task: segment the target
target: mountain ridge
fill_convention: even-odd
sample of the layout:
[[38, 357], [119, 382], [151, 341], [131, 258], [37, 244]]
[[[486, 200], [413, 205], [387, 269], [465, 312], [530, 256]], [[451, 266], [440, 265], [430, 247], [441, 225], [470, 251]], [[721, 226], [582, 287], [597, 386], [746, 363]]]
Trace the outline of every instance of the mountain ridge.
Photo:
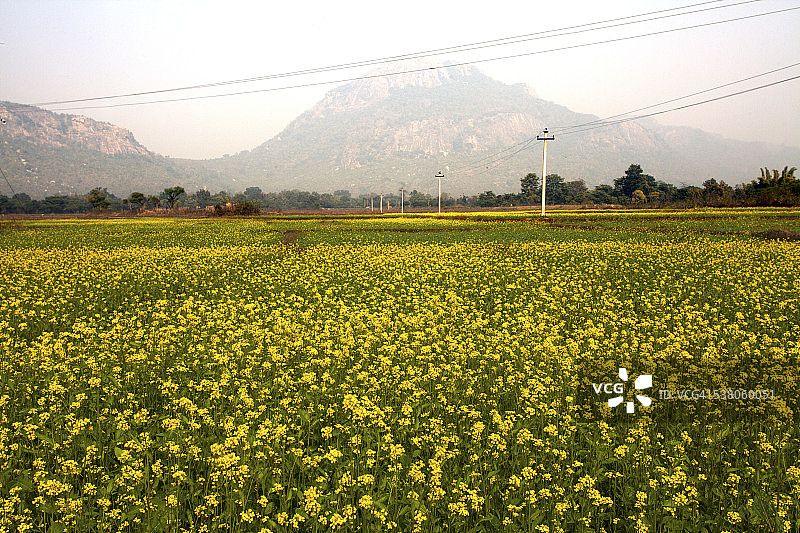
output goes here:
[[[452, 194], [473, 194], [487, 190], [506, 192], [518, 190], [520, 176], [541, 170], [541, 143], [532, 142], [519, 151], [509, 148], [534, 138], [546, 127], [569, 126], [599, 120], [595, 115], [574, 112], [561, 105], [541, 99], [532, 88], [523, 84], [508, 85], [489, 77], [471, 65], [432, 69], [417, 62], [404, 67], [388, 66], [328, 91], [319, 102], [293, 120], [277, 135], [250, 150], [211, 160], [174, 159], [156, 154], [136, 142], [132, 133], [118, 126], [13, 104], [0, 104], [0, 111], [10, 118], [0, 131], [0, 159], [23, 191], [40, 196], [58, 191], [79, 192], [93, 179], [116, 194], [127, 194], [135, 189], [150, 193], [177, 184], [186, 187], [236, 191], [255, 185], [266, 191], [297, 189], [324, 192], [345, 189], [354, 194], [395, 190], [402, 186], [426, 191], [436, 187], [435, 172], [445, 171], [445, 189]], [[632, 163], [640, 164], [647, 172], [666, 182], [698, 185], [710, 176], [733, 184], [749, 181], [764, 163], [777, 167], [800, 161], [800, 149], [732, 140], [696, 129], [661, 125], [649, 118], [586, 131], [578, 135], [558, 135], [549, 146], [548, 170], [569, 180], [582, 179], [590, 186], [613, 181]], [[40, 119], [26, 121], [16, 109], [23, 109]], [[43, 165], [36, 151], [47, 152], [48, 165]], [[384, 76], [389, 69], [406, 69], [406, 73]], [[58, 159], [64, 160], [60, 173]]]
[[60, 147], [78, 146], [110, 155], [119, 154], [129, 154], [148, 155], [152, 153], [139, 143], [130, 131], [119, 126], [78, 115], [54, 113], [33, 106], [8, 102], [0, 102], [0, 116], [8, 117], [13, 116], [15, 120], [7, 120], [3, 125], [3, 135], [25, 139], [34, 144], [47, 144]]

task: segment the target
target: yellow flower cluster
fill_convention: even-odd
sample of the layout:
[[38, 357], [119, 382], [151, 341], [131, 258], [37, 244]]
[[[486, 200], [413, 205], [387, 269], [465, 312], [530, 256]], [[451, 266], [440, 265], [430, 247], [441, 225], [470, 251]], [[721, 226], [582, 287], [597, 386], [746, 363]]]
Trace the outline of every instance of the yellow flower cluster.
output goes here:
[[[800, 469], [797, 427], [800, 369], [800, 244], [741, 235], [713, 235], [696, 231], [697, 221], [679, 214], [565, 213], [561, 219], [594, 217], [599, 229], [555, 227], [523, 213], [515, 220], [476, 217], [360, 219], [37, 221], [0, 233], [0, 530], [141, 531], [702, 531], [703, 525], [758, 530], [799, 522]], [[608, 396], [592, 386], [617, 381], [619, 367], [653, 376], [653, 388], [623, 394], [637, 406], [634, 414], [608, 407]], [[759, 391], [759, 398], [667, 399], [661, 391]], [[752, 214], [732, 210], [717, 222], [728, 229], [756, 227]], [[777, 226], [787, 212], [756, 214], [767, 225]], [[292, 245], [281, 244], [282, 231], [300, 232]], [[648, 408], [634, 396], [640, 392], [653, 400]]]

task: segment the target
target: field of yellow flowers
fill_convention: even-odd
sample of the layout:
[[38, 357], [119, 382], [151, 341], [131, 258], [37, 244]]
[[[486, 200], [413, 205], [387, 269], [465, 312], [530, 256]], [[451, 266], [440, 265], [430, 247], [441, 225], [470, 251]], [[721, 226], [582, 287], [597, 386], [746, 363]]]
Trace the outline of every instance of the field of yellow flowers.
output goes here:
[[[564, 213], [547, 223], [528, 217], [473, 216], [214, 220], [162, 219], [21, 221], [0, 224], [0, 531], [437, 532], [788, 532], [800, 530], [800, 267], [800, 243], [754, 236], [758, 228], [797, 230], [800, 211], [740, 210], [650, 218], [651, 214]], [[635, 390], [634, 378], [651, 374], [653, 386]], [[616, 386], [624, 389], [619, 407], [608, 407]], [[704, 224], [725, 232], [703, 232]]]

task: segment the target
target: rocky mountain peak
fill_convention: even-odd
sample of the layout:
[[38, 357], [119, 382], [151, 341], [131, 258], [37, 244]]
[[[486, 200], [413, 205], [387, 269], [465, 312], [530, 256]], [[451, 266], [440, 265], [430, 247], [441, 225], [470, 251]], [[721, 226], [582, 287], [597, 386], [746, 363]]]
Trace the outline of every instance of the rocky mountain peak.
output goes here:
[[409, 87], [421, 87], [430, 88], [452, 83], [462, 83], [473, 78], [482, 78], [486, 76], [477, 69], [470, 65], [461, 65], [457, 66], [432, 62], [424, 59], [411, 59], [380, 66], [368, 72], [365, 76], [371, 79], [378, 79], [383, 84], [392, 89], [401, 89]]
[[366, 107], [389, 97], [392, 93], [413, 88], [431, 89], [451, 85], [484, 85], [496, 82], [471, 65], [448, 66], [447, 64], [435, 63], [422, 59], [411, 59], [382, 65], [369, 71], [359, 79], [331, 90], [310, 112], [314, 116], [331, 112], [338, 112]]
[[50, 112], [33, 106], [0, 102], [0, 114], [7, 120], [2, 129], [3, 136], [27, 141], [37, 145], [46, 145], [56, 147], [78, 147], [110, 155], [121, 154], [131, 154], [146, 155], [150, 153], [147, 149], [137, 142], [129, 130], [108, 123], [96, 121], [87, 117]]

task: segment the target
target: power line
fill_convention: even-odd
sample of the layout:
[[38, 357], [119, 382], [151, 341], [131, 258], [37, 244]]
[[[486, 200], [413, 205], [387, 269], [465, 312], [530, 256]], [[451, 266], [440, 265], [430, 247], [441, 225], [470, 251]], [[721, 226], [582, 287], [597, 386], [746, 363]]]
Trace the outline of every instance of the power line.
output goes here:
[[[701, 105], [733, 97], [799, 79], [800, 75], [794, 76], [773, 82], [697, 102], [650, 113], [612, 121], [607, 119], [626, 115], [638, 111], [655, 107], [735, 84], [800, 65], [800, 62], [725, 84], [709, 89], [644, 107], [637, 110], [590, 122], [561, 129], [561, 136], [566, 136], [615, 125]], [[467, 172], [485, 166], [487, 167], [480, 174], [498, 167], [504, 162], [509, 160], [519, 153], [530, 147], [536, 137], [531, 137], [484, 158], [475, 161], [471, 166], [454, 169], [450, 172]], [[495, 158], [488, 163], [495, 166], [490, 167], [485, 164], [474, 164], [480, 161]], [[520, 148], [505, 156], [494, 158], [516, 147]]]
[[[458, 62], [445, 65], [408, 69], [392, 73], [370, 74], [335, 80], [312, 82], [284, 86], [214, 94], [132, 102], [87, 106], [77, 106], [52, 109], [55, 111], [68, 111], [84, 109], [99, 109], [161, 103], [178, 102], [277, 91], [343, 83], [383, 77], [456, 67], [529, 56], [630, 40], [658, 35], [734, 22], [797, 10], [799, 6], [789, 8], [743, 16], [734, 18], [651, 32], [635, 35], [560, 47], [495, 57]], [[746, 3], [762, 0], [748, 0]], [[56, 103], [38, 105], [57, 105]]]
[[611, 119], [621, 117], [670, 103], [678, 101], [733, 85], [748, 81], [794, 67], [800, 66], [800, 62], [789, 65], [727, 83], [679, 97], [657, 103], [626, 112], [600, 119], [584, 123], [562, 128], [555, 128], [554, 132], [563, 135], [570, 130], [592, 125], [597, 124], [602, 124]]
[[493, 166], [486, 166], [486, 169], [482, 170], [479, 174], [484, 173], [499, 167], [506, 161], [512, 158], [517, 154], [521, 152], [530, 148], [532, 143], [537, 138], [531, 138], [528, 143], [510, 154], [506, 157], [502, 159], [498, 160], [492, 162]]
[[[114, 95], [35, 103], [36, 106], [46, 106], [142, 96], [252, 82], [283, 78], [389, 63], [406, 59], [418, 59], [456, 52], [467, 51], [497, 46], [503, 46], [527, 41], [604, 29], [673, 17], [726, 8], [762, 1], [763, 0], [745, 0], [737, 3], [720, 6], [715, 6], [682, 13], [673, 13], [643, 20], [633, 21], [592, 28], [594, 26], [686, 9], [720, 2], [726, 0], [710, 0], [705, 2], [612, 19], [527, 34], [416, 52], [380, 58], [287, 72], [240, 79], [155, 90], [134, 92]], [[567, 32], [554, 35], [546, 35], [558, 32]]]
[[800, 75], [791, 77], [755, 87], [713, 98], [664, 110], [613, 121], [601, 124], [596, 124], [583, 129], [579, 129], [562, 134], [562, 136], [570, 135], [602, 127], [619, 124], [631, 121], [638, 120], [674, 111], [693, 107], [721, 100], [777, 85], [795, 80], [800, 79]]
[[[490, 164], [494, 162], [495, 158], [506, 152], [513, 150], [520, 146], [529, 144], [535, 139], [531, 137], [507, 147], [499, 151], [476, 160], [469, 164], [471, 166], [465, 167], [459, 167], [450, 170], [455, 172], [468, 170]], [[528, 147], [525, 145], [520, 151]], [[515, 154], [519, 152], [518, 151], [513, 153]]]
[[1, 166], [0, 168], [0, 172], [2, 175], [5, 181], [9, 187], [11, 191], [13, 196], [17, 195], [16, 194], [7, 177], [5, 173], [2, 168]]
[[0, 168], [0, 172], [12, 193], [12, 198], [16, 199], [23, 211], [24, 213], [25, 207], [20, 197], [18, 197], [6, 175], [1, 166]]
[[[604, 118], [563, 128], [555, 127], [552, 134], [566, 135], [568, 131], [596, 124], [598, 128], [617, 124], [625, 121], [609, 122], [609, 119], [620, 117], [644, 110], [670, 103], [756, 78], [800, 65], [800, 62], [790, 65], [714, 87], [640, 108]], [[467, 166], [453, 169], [451, 170], [457, 172], [467, 172], [478, 168], [485, 167], [478, 175], [500, 166], [506, 161], [511, 159], [517, 154], [527, 149], [536, 137], [530, 137], [494, 153], [474, 161]], [[513, 150], [518, 147], [522, 147], [507, 156], [500, 156], [506, 152]], [[595, 128], [588, 128], [584, 131]]]
[[90, 106], [71, 107], [54, 109], [54, 111], [66, 111], [70, 110], [124, 107], [147, 104], [186, 101], [238, 95], [251, 94], [332, 84], [337, 84], [396, 75], [414, 73], [429, 70], [435, 70], [528, 56], [605, 44], [699, 28], [706, 27], [791, 11], [800, 9], [799, 6], [790, 8], [729, 19], [670, 29], [636, 35], [561, 47], [550, 49], [468, 61], [447, 65], [410, 69], [393, 73], [366, 75], [330, 81], [312, 82], [287, 86], [198, 96], [136, 102]]

